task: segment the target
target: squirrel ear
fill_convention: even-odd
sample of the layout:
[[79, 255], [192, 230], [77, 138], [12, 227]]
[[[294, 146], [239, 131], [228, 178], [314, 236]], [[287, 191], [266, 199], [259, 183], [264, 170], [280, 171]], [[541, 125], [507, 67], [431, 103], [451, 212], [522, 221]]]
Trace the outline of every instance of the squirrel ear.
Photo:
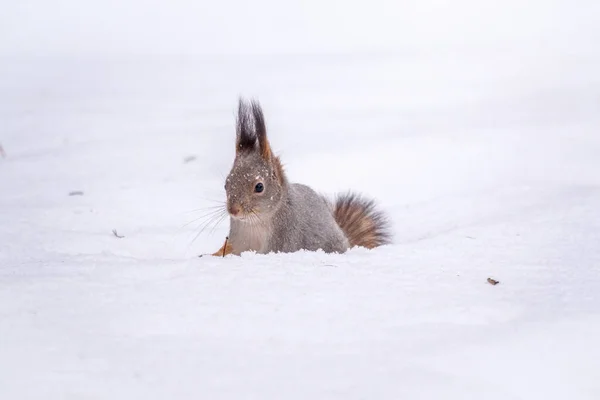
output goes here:
[[255, 129], [255, 133], [258, 140], [259, 148], [262, 158], [266, 161], [271, 161], [271, 150], [270, 145], [267, 138], [266, 127], [265, 121], [262, 109], [260, 105], [257, 101], [252, 101], [251, 106]]
[[260, 105], [257, 101], [253, 100], [249, 104], [241, 98], [239, 100], [236, 133], [236, 154], [255, 151], [258, 142], [258, 149], [262, 158], [268, 162], [271, 158], [271, 151], [266, 132], [266, 126], [263, 113]]
[[236, 154], [252, 151], [255, 149], [257, 138], [254, 132], [252, 117], [247, 105], [241, 97], [238, 106], [238, 112], [236, 124]]

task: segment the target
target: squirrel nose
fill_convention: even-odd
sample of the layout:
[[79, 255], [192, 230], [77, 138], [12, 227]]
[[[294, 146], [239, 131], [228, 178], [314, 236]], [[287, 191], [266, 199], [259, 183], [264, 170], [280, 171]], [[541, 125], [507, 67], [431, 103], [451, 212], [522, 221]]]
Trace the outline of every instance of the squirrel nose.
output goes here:
[[234, 216], [236, 216], [240, 213], [241, 209], [240, 206], [236, 205], [232, 205], [230, 206], [229, 207], [229, 213]]

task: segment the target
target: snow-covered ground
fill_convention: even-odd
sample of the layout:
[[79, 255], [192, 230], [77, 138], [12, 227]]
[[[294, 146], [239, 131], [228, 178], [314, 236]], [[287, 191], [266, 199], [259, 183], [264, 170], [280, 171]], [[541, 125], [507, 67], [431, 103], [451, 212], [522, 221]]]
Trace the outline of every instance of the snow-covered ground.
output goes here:
[[[5, 55], [0, 59], [0, 142], [7, 156], [0, 159], [0, 399], [577, 399], [600, 399], [600, 54], [574, 34], [576, 24], [556, 33], [554, 45], [510, 42], [420, 49], [339, 54], [212, 56]], [[291, 180], [306, 183], [327, 194], [351, 188], [376, 198], [392, 219], [395, 244], [370, 251], [358, 248], [342, 255], [307, 253], [197, 258], [198, 254], [217, 250], [227, 232], [227, 221], [199, 233], [206, 210], [223, 200], [223, 181], [232, 162], [236, 101], [239, 94], [260, 98], [266, 114], [272, 146], [281, 155]], [[501, 282], [494, 287], [487, 282], [488, 276]]]

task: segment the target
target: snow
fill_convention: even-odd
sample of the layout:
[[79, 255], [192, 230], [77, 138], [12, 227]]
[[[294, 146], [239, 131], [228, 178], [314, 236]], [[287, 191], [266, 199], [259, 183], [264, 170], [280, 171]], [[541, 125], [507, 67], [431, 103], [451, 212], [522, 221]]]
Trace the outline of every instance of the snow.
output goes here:
[[[37, 19], [14, 2], [19, 18], [4, 18], [9, 34], [0, 45], [0, 144], [6, 155], [0, 159], [0, 399], [308, 399], [596, 399], [600, 397], [600, 89], [600, 55], [594, 45], [600, 31], [592, 22], [596, 3], [529, 3], [519, 15], [516, 2], [496, 4], [479, 19], [471, 1], [457, 2], [456, 19], [443, 20], [450, 7], [443, 2], [409, 3], [384, 16], [382, 26], [356, 42], [348, 21], [336, 21], [339, 31], [325, 24], [339, 10], [331, 1], [313, 18], [315, 2], [309, 3], [289, 30], [240, 56], [233, 37], [211, 35], [229, 54], [186, 54], [188, 43], [174, 44], [187, 32], [194, 13], [181, 20], [182, 28], [166, 30], [156, 54], [140, 54], [154, 47], [155, 35], [138, 42], [161, 12], [149, 5], [149, 19], [126, 25], [137, 3], [129, 0], [109, 37], [100, 12], [114, 13], [115, 1], [70, 11], [99, 16], [84, 30], [82, 20], [47, 9], [48, 18], [62, 27], [55, 32], [36, 25]], [[235, 111], [239, 94], [259, 97], [265, 111], [272, 148], [281, 156], [289, 178], [329, 195], [352, 188], [378, 200], [393, 222], [394, 244], [373, 250], [355, 249], [343, 255], [306, 252], [235, 257], [196, 257], [219, 249], [227, 232], [227, 220], [202, 230], [203, 215], [224, 200], [224, 180], [233, 161]], [[402, 14], [404, 23], [397, 31], [414, 35], [387, 36], [395, 16]], [[166, 14], [175, 21], [192, 2], [179, 1]], [[245, 43], [255, 43], [270, 31], [262, 25]], [[302, 42], [300, 24], [312, 22], [311, 36]], [[364, 51], [380, 37], [385, 50]], [[348, 15], [358, 18], [362, 7], [352, 2]], [[112, 38], [135, 31], [130, 41], [113, 42]], [[295, 38], [288, 53], [280, 51], [287, 38]], [[235, 14], [229, 28], [249, 10]], [[86, 54], [76, 44], [92, 43]], [[159, 54], [166, 48], [186, 55]], [[327, 47], [346, 50], [325, 55]], [[323, 47], [314, 44], [323, 33]]]

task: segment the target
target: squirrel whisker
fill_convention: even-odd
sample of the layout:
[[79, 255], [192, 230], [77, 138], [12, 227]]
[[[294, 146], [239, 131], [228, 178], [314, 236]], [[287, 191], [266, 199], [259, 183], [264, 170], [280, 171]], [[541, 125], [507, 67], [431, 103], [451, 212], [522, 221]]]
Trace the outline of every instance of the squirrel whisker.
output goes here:
[[220, 215], [226, 211], [223, 206], [219, 209], [217, 209], [209, 212], [197, 218], [196, 218], [189, 222], [183, 225], [181, 228], [184, 228], [193, 223], [207, 218], [211, 219], [210, 218], [216, 215]]
[[201, 225], [201, 228], [197, 233], [192, 241], [192, 244], [198, 238], [200, 234], [206, 230], [209, 226], [213, 226], [211, 232], [214, 231], [220, 222], [222, 222], [227, 215], [227, 214], [226, 210], [222, 209], [220, 213], [217, 213], [213, 215]]
[[213, 206], [210, 206], [192, 210], [186, 211], [182, 213], [188, 214], [202, 211], [217, 210], [222, 209], [226, 207], [225, 203], [221, 202], [221, 204]]

